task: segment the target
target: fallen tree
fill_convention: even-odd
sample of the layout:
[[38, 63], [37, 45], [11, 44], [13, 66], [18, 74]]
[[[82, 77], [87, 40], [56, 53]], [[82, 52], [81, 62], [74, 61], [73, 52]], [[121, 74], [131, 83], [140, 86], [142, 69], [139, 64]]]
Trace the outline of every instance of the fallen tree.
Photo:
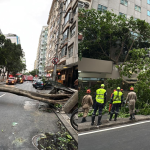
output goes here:
[[[66, 102], [71, 96], [73, 94], [48, 94], [38, 93], [30, 91], [28, 91], [16, 88], [1, 86], [0, 87], [0, 91], [3, 92], [7, 92], [12, 93], [17, 95], [22, 96], [28, 97], [42, 102], [49, 103], [58, 104], [62, 104]], [[61, 90], [63, 90], [62, 88]]]

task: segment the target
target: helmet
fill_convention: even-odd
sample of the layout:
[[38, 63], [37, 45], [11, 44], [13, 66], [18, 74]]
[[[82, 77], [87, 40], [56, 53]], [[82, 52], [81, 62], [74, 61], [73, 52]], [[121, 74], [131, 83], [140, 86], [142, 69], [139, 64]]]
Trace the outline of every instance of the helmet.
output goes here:
[[86, 93], [91, 93], [91, 90], [89, 89], [87, 89]]
[[120, 90], [123, 91], [123, 89]]
[[104, 87], [106, 85], [102, 84], [101, 83], [101, 87]]
[[117, 89], [114, 89], [114, 93], [116, 90]]
[[120, 87], [117, 87], [117, 90], [120, 90]]
[[130, 90], [134, 90], [133, 86], [132, 88], [131, 86]]

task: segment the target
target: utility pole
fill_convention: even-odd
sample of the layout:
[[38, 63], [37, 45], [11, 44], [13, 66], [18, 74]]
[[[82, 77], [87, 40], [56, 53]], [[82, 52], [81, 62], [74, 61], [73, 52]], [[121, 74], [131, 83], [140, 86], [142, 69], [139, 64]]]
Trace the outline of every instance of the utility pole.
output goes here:
[[[57, 43], [56, 56], [54, 57], [58, 58], [58, 50], [59, 46], [58, 48], [59, 44], [59, 38], [61, 27], [62, 16], [63, 8], [63, 2], [60, 0], [61, 1], [60, 6], [60, 19], [59, 24], [58, 37]], [[56, 77], [57, 67], [57, 63], [54, 64], [53, 77], [53, 81], [56, 81]], [[58, 0], [58, 2], [59, 2], [59, 1]]]

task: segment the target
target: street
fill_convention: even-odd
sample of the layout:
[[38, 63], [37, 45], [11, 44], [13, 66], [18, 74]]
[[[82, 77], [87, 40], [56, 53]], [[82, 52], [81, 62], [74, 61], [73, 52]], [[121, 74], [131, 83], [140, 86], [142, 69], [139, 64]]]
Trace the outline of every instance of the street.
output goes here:
[[[58, 131], [56, 123], [58, 119], [54, 113], [50, 113], [38, 110], [39, 106], [39, 105], [44, 104], [40, 102], [26, 97], [20, 96], [15, 95], [10, 93], [0, 92], [0, 144], [0, 150], [33, 150], [35, 149], [32, 143], [32, 138], [36, 135], [40, 133], [51, 132], [56, 132]], [[23, 84], [9, 85], [4, 85], [7, 86], [14, 87], [30, 91], [37, 91], [32, 87], [32, 83], [28, 82], [24, 82]]]
[[78, 146], [79, 150], [121, 150], [148, 150], [150, 146], [149, 140], [150, 134], [150, 121], [144, 121], [146, 122], [141, 122], [130, 125], [120, 126], [112, 128], [103, 129], [101, 130], [97, 130], [79, 134], [79, 141]]

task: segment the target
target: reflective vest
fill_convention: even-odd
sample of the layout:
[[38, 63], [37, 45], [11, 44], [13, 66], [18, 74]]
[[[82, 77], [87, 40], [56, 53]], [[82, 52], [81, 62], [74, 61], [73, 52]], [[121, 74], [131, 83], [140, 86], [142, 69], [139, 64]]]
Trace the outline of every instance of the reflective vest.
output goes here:
[[97, 89], [96, 92], [96, 101], [99, 103], [103, 104], [104, 102], [104, 93], [107, 91], [105, 89], [101, 88], [99, 89]]
[[113, 100], [113, 104], [120, 103], [121, 103], [121, 97], [123, 93], [121, 91], [117, 92], [119, 91], [115, 91], [114, 94]]

